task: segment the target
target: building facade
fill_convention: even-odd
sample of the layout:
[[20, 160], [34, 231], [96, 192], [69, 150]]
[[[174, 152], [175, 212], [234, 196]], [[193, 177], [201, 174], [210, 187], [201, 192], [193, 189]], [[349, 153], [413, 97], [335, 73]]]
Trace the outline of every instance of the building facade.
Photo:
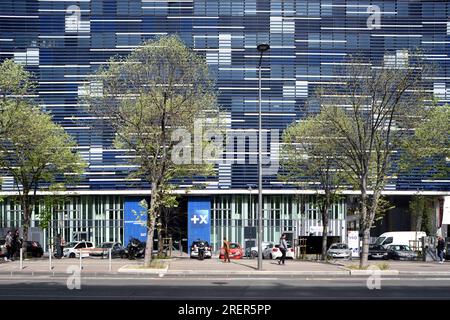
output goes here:
[[[8, 58], [22, 64], [35, 75], [38, 86], [35, 93], [36, 102], [75, 138], [80, 152], [89, 165], [80, 182], [68, 187], [68, 202], [54, 218], [52, 230], [63, 229], [67, 240], [84, 233], [93, 242], [116, 240], [124, 242], [132, 235], [141, 236], [143, 232], [136, 224], [132, 212], [141, 210], [138, 201], [148, 195], [149, 184], [127, 178], [132, 166], [127, 155], [111, 146], [114, 133], [101, 127], [83, 105], [84, 85], [89, 83], [89, 76], [113, 55], [126, 55], [146, 40], [161, 35], [177, 33], [189, 47], [204, 56], [217, 81], [219, 103], [226, 111], [228, 133], [248, 135], [244, 152], [230, 151], [231, 157], [217, 166], [217, 176], [207, 179], [195, 179], [186, 184], [179, 184], [177, 192], [186, 200], [188, 227], [192, 238], [202, 221], [196, 214], [199, 209], [206, 216], [208, 227], [198, 235], [207, 235], [217, 247], [222, 237], [249, 244], [254, 240], [253, 231], [257, 200], [257, 164], [253, 160], [257, 151], [251, 143], [258, 127], [258, 62], [257, 43], [270, 43], [271, 49], [263, 58], [262, 86], [263, 131], [269, 132], [263, 146], [266, 168], [270, 168], [263, 177], [264, 196], [265, 241], [276, 241], [282, 232], [292, 232], [293, 236], [319, 233], [320, 222], [314, 202], [314, 189], [298, 191], [279, 179], [279, 162], [278, 155], [281, 131], [290, 123], [318, 110], [319, 106], [308, 102], [319, 86], [333, 85], [341, 80], [332, 71], [350, 54], [360, 54], [381, 61], [403, 61], [408, 58], [405, 49], [421, 49], [425, 58], [438, 66], [430, 91], [443, 103], [450, 102], [450, 3], [446, 1], [376, 0], [184, 0], [175, 1], [138, 0], [2, 0], [0, 4], [0, 60]], [[437, 197], [450, 194], [450, 179], [437, 180], [423, 173], [412, 172], [408, 175], [394, 177], [386, 187], [386, 193], [401, 196], [419, 192]], [[332, 223], [331, 234], [339, 236], [345, 241], [347, 203], [345, 199], [335, 205], [330, 215]], [[4, 229], [16, 225], [20, 209], [8, 198], [0, 206], [0, 222]], [[14, 178], [2, 175], [1, 193], [7, 197], [14, 193]], [[200, 185], [204, 188], [187, 194], [183, 190]], [[39, 234], [43, 242], [48, 236], [46, 231]], [[38, 228], [38, 219], [33, 219], [34, 227]]]

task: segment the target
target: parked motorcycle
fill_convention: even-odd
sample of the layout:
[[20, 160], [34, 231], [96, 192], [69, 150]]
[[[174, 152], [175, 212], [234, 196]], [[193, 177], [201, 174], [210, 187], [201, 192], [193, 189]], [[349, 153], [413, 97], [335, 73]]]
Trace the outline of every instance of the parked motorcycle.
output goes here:
[[138, 258], [143, 258], [145, 255], [145, 250], [146, 244], [143, 242], [135, 238], [131, 238], [130, 241], [127, 246], [126, 249], [125, 255], [131, 260]]

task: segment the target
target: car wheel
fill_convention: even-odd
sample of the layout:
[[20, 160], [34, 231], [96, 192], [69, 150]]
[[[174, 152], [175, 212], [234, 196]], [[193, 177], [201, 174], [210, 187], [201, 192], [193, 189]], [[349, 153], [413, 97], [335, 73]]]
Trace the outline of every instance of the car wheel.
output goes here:
[[251, 250], [250, 256], [252, 259], [257, 258], [258, 254], [257, 252], [253, 250], [252, 252]]
[[70, 253], [69, 258], [75, 258], [75, 256], [76, 258], [75, 253]]

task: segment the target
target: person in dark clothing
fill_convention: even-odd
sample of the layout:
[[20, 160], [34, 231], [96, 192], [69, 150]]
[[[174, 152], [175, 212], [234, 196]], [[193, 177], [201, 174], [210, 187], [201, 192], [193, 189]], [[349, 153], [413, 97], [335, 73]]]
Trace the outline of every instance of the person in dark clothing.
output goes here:
[[13, 249], [12, 248], [13, 242], [13, 238], [10, 230], [9, 230], [5, 238], [5, 244], [7, 252], [6, 251], [5, 261], [11, 261], [11, 257]]
[[286, 254], [288, 247], [286, 239], [286, 235], [284, 234], [281, 235], [280, 241], [279, 248], [282, 254], [282, 255], [279, 261], [278, 260], [278, 264], [283, 264], [284, 266], [285, 262]]
[[440, 259], [439, 263], [443, 263], [445, 261], [444, 256], [445, 242], [443, 238], [442, 237], [438, 237], [437, 247], [437, 251], [439, 259]]
[[18, 231], [17, 229], [12, 237], [12, 247], [11, 260], [14, 261], [14, 259], [20, 251], [21, 245], [19, 229]]
[[55, 240], [56, 252], [56, 258], [60, 259], [61, 258], [62, 258], [63, 251], [62, 250], [62, 239], [60, 234], [58, 233]]

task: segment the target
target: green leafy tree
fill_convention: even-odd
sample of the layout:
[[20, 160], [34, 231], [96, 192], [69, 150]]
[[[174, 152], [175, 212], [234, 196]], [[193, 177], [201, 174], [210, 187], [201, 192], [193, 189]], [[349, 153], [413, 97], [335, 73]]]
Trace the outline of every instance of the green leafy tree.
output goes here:
[[17, 201], [21, 204], [22, 212], [23, 248], [26, 253], [26, 244], [32, 211], [36, 202], [38, 189], [42, 189], [41, 184], [52, 184], [59, 178], [64, 181], [68, 181], [66, 174], [80, 174], [84, 167], [84, 163], [78, 153], [74, 152], [75, 142], [64, 130], [61, 126], [54, 123], [50, 115], [44, 113], [37, 108], [32, 106], [28, 103], [21, 102], [16, 105], [12, 121], [19, 124], [10, 127], [2, 136], [0, 142], [0, 165], [4, 174], [12, 176], [17, 194]]
[[[130, 174], [130, 178], [137, 178], [150, 183], [151, 197], [147, 209], [147, 242], [144, 262], [144, 266], [150, 266], [153, 248], [153, 239], [160, 208], [170, 201], [173, 179], [194, 175], [214, 175], [213, 164], [201, 160], [202, 154], [195, 153], [195, 148], [191, 148], [191, 135], [196, 129], [196, 120], [217, 119], [219, 114], [214, 87], [205, 59], [186, 47], [177, 36], [165, 36], [144, 43], [125, 58], [114, 57], [106, 67], [99, 70], [87, 90], [89, 94], [88, 99], [90, 110], [104, 120], [114, 131], [116, 135], [114, 143], [117, 148], [131, 150], [130, 154], [135, 156], [131, 162], [137, 165], [138, 169]], [[206, 147], [210, 144], [201, 139], [200, 143]], [[219, 147], [220, 141], [213, 145]]]
[[424, 231], [428, 234], [431, 234], [432, 230], [432, 225], [434, 210], [434, 199], [429, 197], [418, 195], [420, 196], [414, 196], [409, 203], [409, 208], [412, 219], [412, 226], [413, 230], [418, 231]]
[[[339, 160], [340, 153], [335, 142], [336, 137], [320, 114], [293, 124], [284, 131], [283, 138], [283, 143], [281, 157], [281, 162], [284, 172], [281, 176], [282, 179], [301, 188], [315, 188], [314, 182], [318, 182], [318, 186], [321, 190], [317, 191], [316, 197], [322, 220], [322, 259], [326, 261], [327, 249], [327, 240], [330, 209], [332, 208], [332, 204], [340, 199], [340, 190], [345, 182], [345, 177], [342, 173], [339, 166]], [[314, 183], [311, 187], [311, 179]]]
[[380, 63], [352, 56], [343, 67], [335, 72], [341, 77], [343, 84], [319, 92], [317, 96], [321, 104], [321, 115], [338, 138], [335, 142], [342, 153], [338, 164], [346, 174], [347, 180], [358, 190], [360, 223], [363, 235], [363, 243], [360, 267], [367, 266], [370, 235], [370, 230], [376, 216], [380, 211], [380, 202], [382, 192], [393, 173], [397, 172], [395, 153], [410, 136], [410, 132], [419, 126], [421, 122], [428, 117], [427, 100], [432, 99], [425, 90], [432, 68], [422, 61], [419, 53], [405, 51], [402, 59], [394, 61], [387, 59]]

